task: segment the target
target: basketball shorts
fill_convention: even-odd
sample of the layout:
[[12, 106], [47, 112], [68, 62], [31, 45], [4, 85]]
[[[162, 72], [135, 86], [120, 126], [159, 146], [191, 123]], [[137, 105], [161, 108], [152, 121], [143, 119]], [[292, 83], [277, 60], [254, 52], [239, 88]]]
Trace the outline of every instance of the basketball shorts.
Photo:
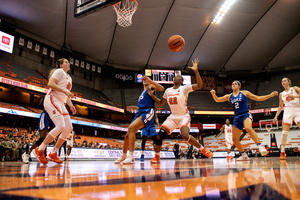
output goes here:
[[157, 135], [155, 127], [155, 125], [151, 125], [142, 129], [142, 136], [147, 136], [145, 137], [151, 136], [149, 137], [156, 136]]
[[227, 149], [230, 149], [234, 143], [233, 144], [232, 135], [226, 135], [225, 133], [225, 140], [227, 147]]
[[240, 115], [236, 115], [234, 118], [233, 125], [236, 127], [241, 130], [244, 128], [244, 122], [247, 118], [251, 118], [249, 119], [253, 120], [253, 118], [250, 112], [246, 113]]
[[39, 120], [39, 131], [45, 130], [46, 129], [50, 131], [51, 130], [55, 127], [54, 123], [53, 123], [48, 114], [45, 110], [41, 113]]
[[59, 116], [64, 115], [69, 115], [69, 114], [63, 102], [59, 100], [59, 99], [52, 95], [46, 95], [44, 101], [44, 107], [48, 114], [51, 119], [52, 119]]
[[150, 125], [154, 125], [155, 113], [155, 109], [153, 108], [146, 108], [144, 109], [140, 109], [138, 110], [136, 115], [134, 119], [133, 119], [131, 123], [141, 116], [142, 118], [142, 120], [145, 126], [144, 127], [144, 128], [150, 126]]
[[300, 108], [296, 107], [286, 107], [284, 111], [283, 118], [283, 124], [288, 125], [292, 125], [293, 121], [297, 124], [300, 123]]
[[181, 127], [186, 127], [190, 128], [190, 121], [191, 119], [189, 113], [185, 113], [187, 114], [179, 115], [171, 114], [164, 122], [161, 126], [167, 129], [169, 133], [169, 135], [177, 128], [181, 129]]

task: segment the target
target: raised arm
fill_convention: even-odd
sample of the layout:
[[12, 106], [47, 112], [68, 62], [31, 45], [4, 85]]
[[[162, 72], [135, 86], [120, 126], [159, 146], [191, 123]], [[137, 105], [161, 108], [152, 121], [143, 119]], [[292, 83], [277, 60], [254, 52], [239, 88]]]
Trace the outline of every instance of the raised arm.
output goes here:
[[246, 90], [241, 92], [246, 96], [246, 97], [256, 101], [264, 101], [270, 98], [278, 95], [278, 92], [276, 91], [274, 91], [268, 95], [260, 96], [255, 95], [250, 92]]
[[194, 91], [202, 88], [203, 87], [203, 83], [198, 70], [198, 66], [199, 60], [197, 59], [195, 59], [192, 61], [193, 65], [192, 67], [187, 67], [193, 70], [195, 74], [196, 78], [197, 84], [193, 84], [192, 87]]
[[282, 110], [283, 106], [283, 101], [281, 97], [282, 95], [282, 93], [280, 93], [279, 98], [279, 106], [277, 110], [276, 114], [273, 120], [273, 122], [276, 122], [277, 119]]
[[216, 94], [215, 90], [211, 90], [210, 92], [212, 95], [213, 99], [217, 102], [223, 102], [231, 100], [230, 99], [230, 95], [228, 94], [221, 97], [217, 97]]
[[149, 87], [157, 91], [163, 91], [164, 89], [165, 88], [161, 85], [151, 80], [149, 77], [145, 76], [141, 78], [143, 79], [142, 80], [149, 83], [150, 85]]
[[214, 138], [217, 138], [224, 132], [225, 126], [224, 124], [220, 130], [222, 131]]

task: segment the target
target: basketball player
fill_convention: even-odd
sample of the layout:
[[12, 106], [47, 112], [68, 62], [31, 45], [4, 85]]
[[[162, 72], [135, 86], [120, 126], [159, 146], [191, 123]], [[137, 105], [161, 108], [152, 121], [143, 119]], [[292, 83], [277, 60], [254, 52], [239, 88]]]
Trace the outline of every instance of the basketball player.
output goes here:
[[[50, 118], [47, 112], [44, 110], [41, 114], [39, 120], [39, 126], [38, 124], [39, 130], [38, 129], [39, 134], [39, 138], [32, 146], [29, 150], [28, 152], [24, 152], [22, 155], [22, 159], [25, 164], [28, 164], [29, 162], [29, 158], [32, 151], [33, 150], [43, 142], [47, 135], [48, 131], [53, 129], [55, 126], [51, 119]], [[45, 152], [46, 154], [46, 150], [45, 148]]]
[[222, 97], [217, 97], [215, 90], [211, 90], [212, 98], [217, 102], [222, 102], [229, 101], [234, 111], [235, 115], [233, 123], [233, 141], [238, 149], [242, 155], [240, 158], [236, 159], [236, 161], [246, 161], [250, 160], [246, 153], [245, 153], [239, 140], [243, 127], [249, 133], [252, 139], [257, 145], [262, 156], [266, 156], [268, 153], [264, 146], [262, 146], [255, 131], [253, 130], [252, 125], [252, 116], [248, 108], [247, 102], [247, 98], [257, 101], [263, 101], [275, 96], [279, 93], [275, 91], [268, 95], [262, 96], [257, 96], [246, 90], [240, 91], [241, 83], [236, 80], [232, 82], [232, 88], [233, 92]]
[[[144, 161], [144, 156], [145, 144], [147, 140], [147, 139], [149, 135], [152, 140], [154, 148], [155, 150], [155, 142], [157, 133], [156, 132], [155, 125], [153, 124], [148, 127], [144, 127], [141, 134], [142, 136], [141, 150], [142, 152], [141, 151], [141, 156], [140, 161]], [[157, 116], [155, 116], [155, 121], [159, 126], [159, 122]]]
[[232, 138], [232, 125], [230, 124], [230, 120], [228, 119], [226, 119], [226, 124], [222, 126], [221, 131], [216, 137], [217, 139], [224, 131], [225, 133], [225, 140], [227, 147], [227, 157], [226, 155], [227, 160], [232, 159], [234, 158], [230, 155], [231, 151], [231, 148], [233, 145], [234, 144]]
[[[69, 135], [73, 128], [71, 121], [70, 116], [65, 106], [65, 102], [69, 106], [71, 111], [73, 115], [76, 113], [76, 109], [73, 105], [70, 99], [74, 97], [74, 94], [70, 92], [72, 85], [72, 78], [66, 73], [70, 70], [70, 65], [67, 59], [61, 58], [56, 62], [57, 68], [51, 71], [49, 77], [48, 85], [50, 88], [44, 99], [44, 107], [55, 126], [49, 133], [45, 139], [40, 146], [36, 148], [33, 152], [37, 158], [40, 163], [46, 164], [48, 163], [47, 159], [57, 163], [62, 163], [63, 161], [58, 158], [57, 153], [60, 147], [64, 142]], [[54, 138], [61, 132], [53, 149], [51, 153], [45, 158], [44, 154], [44, 150], [48, 144], [54, 140]]]
[[69, 161], [70, 161], [69, 158], [69, 154], [70, 156], [71, 152], [74, 142], [74, 134], [75, 136], [74, 131], [72, 131], [69, 136], [68, 136], [66, 140], [67, 144], [67, 149], [68, 147], [67, 151], [67, 155], [66, 160]]
[[[125, 136], [125, 138], [123, 148], [123, 155], [114, 162], [116, 164], [121, 164], [119, 163], [128, 164], [133, 164], [135, 160], [134, 159], [134, 154], [133, 156], [134, 149], [134, 145], [136, 137], [135, 136], [136, 132], [140, 129], [146, 127], [146, 128], [152, 125], [154, 125], [155, 113], [155, 103], [153, 99], [149, 94], [148, 87], [151, 92], [155, 90], [159, 91], [163, 91], [164, 87], [159, 84], [154, 82], [149, 78], [145, 76], [142, 78], [143, 82], [144, 89], [139, 98], [138, 104], [138, 108], [137, 106], [128, 106], [125, 108], [129, 111], [137, 110], [137, 113], [135, 117], [132, 121], [128, 128], [128, 130]], [[129, 146], [129, 155], [127, 158], [127, 154], [128, 148]]]
[[282, 121], [282, 128], [281, 145], [281, 149], [280, 160], [284, 160], [286, 159], [285, 152], [285, 147], [287, 143], [287, 139], [290, 128], [293, 122], [294, 121], [300, 129], [300, 100], [299, 102], [300, 94], [300, 88], [296, 86], [292, 87], [290, 78], [283, 78], [282, 81], [282, 86], [283, 86], [285, 90], [279, 94], [279, 106], [276, 114], [272, 122], [276, 122], [277, 119], [282, 110], [284, 103], [285, 107], [285, 108]]
[[159, 106], [163, 106], [167, 102], [171, 110], [171, 114], [165, 121], [161, 126], [162, 127], [157, 135], [156, 140], [155, 157], [151, 161], [152, 165], [160, 162], [160, 152], [162, 144], [163, 139], [168, 135], [170, 135], [178, 126], [180, 129], [180, 133], [183, 139], [184, 139], [191, 144], [196, 147], [200, 149], [201, 151], [206, 157], [210, 158], [214, 155], [210, 151], [204, 148], [194, 137], [189, 134], [190, 126], [190, 117], [189, 112], [186, 105], [187, 101], [188, 95], [191, 92], [202, 88], [203, 84], [200, 75], [198, 71], [198, 63], [199, 63], [198, 59], [192, 60], [193, 66], [188, 68], [193, 70], [196, 76], [197, 84], [189, 85], [182, 86], [183, 78], [179, 75], [175, 76], [174, 81], [174, 86], [170, 88], [166, 89], [166, 90], [161, 100], [154, 96], [155, 95], [151, 96], [155, 99], [155, 101]]

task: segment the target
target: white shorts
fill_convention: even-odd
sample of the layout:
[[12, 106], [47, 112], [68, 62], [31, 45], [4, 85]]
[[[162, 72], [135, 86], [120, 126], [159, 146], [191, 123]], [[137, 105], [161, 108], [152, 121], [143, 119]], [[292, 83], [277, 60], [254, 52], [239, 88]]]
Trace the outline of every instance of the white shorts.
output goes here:
[[286, 125], [292, 125], [293, 121], [297, 124], [300, 123], [300, 108], [296, 107], [286, 107], [284, 111], [283, 117], [283, 121], [282, 123]]
[[225, 140], [227, 147], [227, 149], [230, 149], [234, 143], [233, 144], [232, 135], [225, 135]]
[[51, 95], [46, 95], [44, 101], [44, 107], [48, 114], [51, 119], [52, 119], [58, 116], [63, 115], [69, 115], [69, 114], [64, 104], [58, 99], [55, 96]]
[[177, 115], [171, 114], [164, 122], [161, 126], [167, 129], [169, 133], [169, 135], [177, 128], [181, 129], [181, 127], [183, 127], [188, 126], [186, 127], [190, 128], [190, 121], [191, 119], [189, 113], [187, 113], [183, 115]]

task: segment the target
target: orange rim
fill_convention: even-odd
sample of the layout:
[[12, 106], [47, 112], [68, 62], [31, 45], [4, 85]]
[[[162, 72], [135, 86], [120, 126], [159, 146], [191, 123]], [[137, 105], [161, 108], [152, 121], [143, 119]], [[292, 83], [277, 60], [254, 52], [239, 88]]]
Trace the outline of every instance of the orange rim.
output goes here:
[[135, 8], [129, 11], [124, 11], [116, 8], [115, 6], [119, 5], [121, 2], [115, 3], [117, 4], [112, 5], [115, 11], [116, 10], [118, 12], [132, 12], [136, 11], [138, 7], [138, 3], [134, 0], [129, 0], [135, 3], [136, 4]]

